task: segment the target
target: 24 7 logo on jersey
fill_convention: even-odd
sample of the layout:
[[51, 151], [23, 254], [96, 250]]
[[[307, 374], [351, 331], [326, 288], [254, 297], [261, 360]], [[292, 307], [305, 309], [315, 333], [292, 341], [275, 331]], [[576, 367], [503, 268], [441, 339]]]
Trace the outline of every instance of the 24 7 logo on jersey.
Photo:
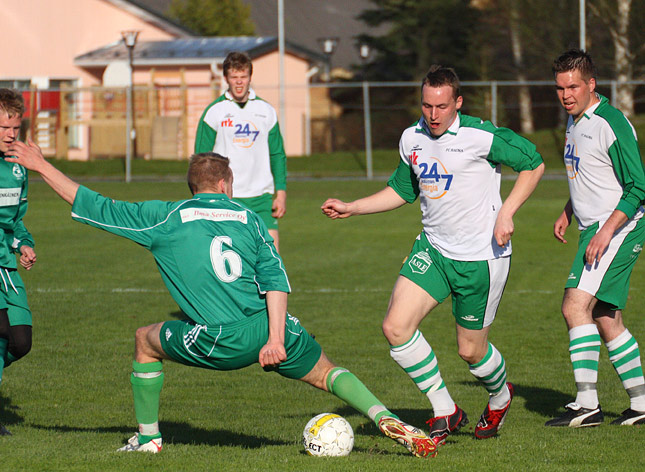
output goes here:
[[409, 259], [408, 264], [414, 274], [415, 273], [424, 274], [432, 264], [432, 261], [428, 253], [423, 251], [419, 251], [413, 256]]
[[420, 190], [430, 199], [437, 199], [443, 197], [449, 190], [454, 176], [448, 172], [446, 168], [440, 160], [431, 156], [427, 161], [418, 163], [419, 173], [418, 172], [419, 186]]
[[575, 179], [578, 173], [579, 167], [580, 158], [575, 155], [576, 146], [572, 139], [572, 143], [568, 142], [565, 146], [564, 159], [565, 166], [569, 179]]
[[234, 132], [233, 143], [240, 147], [245, 148], [251, 148], [259, 135], [259, 131], [255, 125], [251, 122], [247, 121], [248, 122], [235, 123], [234, 128]]

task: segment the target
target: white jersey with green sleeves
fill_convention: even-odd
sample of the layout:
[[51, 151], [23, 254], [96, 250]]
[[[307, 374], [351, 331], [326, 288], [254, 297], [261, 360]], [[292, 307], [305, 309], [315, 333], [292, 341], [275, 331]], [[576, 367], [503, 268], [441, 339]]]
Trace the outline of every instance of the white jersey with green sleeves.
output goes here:
[[535, 169], [543, 160], [532, 143], [506, 128], [497, 128], [490, 122], [458, 113], [456, 120], [443, 135], [436, 138], [431, 135], [423, 118], [403, 132], [399, 143], [400, 163], [388, 183], [403, 199], [411, 203], [419, 196], [422, 215], [423, 229], [431, 245], [443, 255], [451, 259], [466, 261], [487, 260], [510, 255], [512, 250], [510, 242], [504, 247], [500, 248], [494, 239], [493, 232], [498, 212], [502, 204], [500, 193], [501, 164], [511, 166], [516, 172]]
[[604, 223], [616, 208], [631, 218], [639, 218], [643, 215], [642, 205], [645, 198], [645, 173], [634, 128], [625, 116], [618, 110], [610, 105], [606, 97], [599, 95], [600, 102], [591, 107], [576, 121], [570, 116], [567, 126], [564, 158], [573, 210], [581, 231], [597, 222]]
[[133, 203], [113, 200], [80, 186], [72, 208], [73, 219], [134, 241], [152, 252], [163, 280], [172, 297], [187, 316], [198, 324], [209, 325], [224, 325], [267, 311], [263, 293], [274, 291], [290, 292], [290, 286], [282, 261], [264, 224], [256, 214], [231, 200], [223, 194], [196, 194], [191, 199], [175, 202], [152, 201]]
[[230, 166], [234, 174], [233, 193], [234, 198], [248, 198], [260, 196], [267, 193], [273, 194], [275, 190], [286, 190], [286, 156], [275, 109], [250, 89], [248, 101], [242, 106], [234, 100], [228, 91], [207, 107], [200, 120], [196, 134], [195, 153], [214, 152], [230, 159]]

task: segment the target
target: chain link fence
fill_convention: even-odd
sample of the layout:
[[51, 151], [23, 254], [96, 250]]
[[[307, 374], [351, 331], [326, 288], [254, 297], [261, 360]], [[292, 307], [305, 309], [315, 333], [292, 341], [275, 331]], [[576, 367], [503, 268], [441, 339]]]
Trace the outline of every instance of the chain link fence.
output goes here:
[[[369, 163], [372, 149], [393, 149], [397, 147], [401, 131], [420, 117], [420, 84], [416, 82], [348, 82], [313, 84], [308, 85], [306, 104], [298, 103], [303, 129], [299, 154], [324, 153], [343, 151], [365, 151]], [[31, 89], [23, 91], [26, 101], [25, 130], [43, 149], [46, 155], [74, 159], [123, 158], [126, 152], [127, 120], [126, 89], [98, 87], [84, 88], [64, 88], [41, 90]], [[186, 159], [192, 153], [197, 125], [202, 112], [221, 92], [211, 87], [169, 86], [134, 86], [133, 125], [136, 132], [134, 157], [148, 159]], [[552, 81], [515, 82], [511, 81], [462, 82], [463, 113], [474, 115], [520, 132], [526, 132], [527, 115], [531, 117], [533, 131], [564, 126], [567, 116], [559, 105]], [[636, 114], [645, 113], [645, 81], [633, 81]], [[615, 103], [617, 89], [615, 81], [598, 81], [598, 91]], [[520, 91], [523, 86], [528, 89], [530, 113], [523, 113], [520, 108]], [[280, 123], [286, 139], [292, 138], [293, 127]], [[287, 87], [285, 106], [289, 109], [289, 91]]]

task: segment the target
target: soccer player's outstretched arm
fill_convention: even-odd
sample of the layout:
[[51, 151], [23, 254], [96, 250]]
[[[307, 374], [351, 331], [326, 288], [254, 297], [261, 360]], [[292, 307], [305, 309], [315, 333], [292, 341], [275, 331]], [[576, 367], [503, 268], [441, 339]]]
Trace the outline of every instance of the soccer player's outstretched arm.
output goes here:
[[45, 159], [39, 147], [30, 138], [26, 144], [19, 141], [14, 141], [7, 153], [16, 157], [6, 157], [5, 161], [17, 163], [30, 170], [40, 173], [47, 184], [62, 198], [72, 205], [79, 187], [79, 184], [71, 180], [47, 161]]
[[401, 207], [406, 202], [392, 187], [388, 186], [380, 191], [367, 197], [347, 203], [333, 198], [325, 201], [321, 207], [323, 213], [331, 219], [346, 218], [352, 216], [384, 212]]

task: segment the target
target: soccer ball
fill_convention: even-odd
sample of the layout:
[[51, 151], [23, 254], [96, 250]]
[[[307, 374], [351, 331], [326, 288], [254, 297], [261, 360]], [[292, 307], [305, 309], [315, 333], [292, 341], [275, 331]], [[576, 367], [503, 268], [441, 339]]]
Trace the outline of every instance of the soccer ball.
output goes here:
[[306, 453], [313, 456], [321, 456], [334, 457], [347, 456], [352, 450], [354, 443], [354, 435], [351, 425], [342, 417], [336, 414], [330, 413], [323, 413], [312, 418], [307, 424], [303, 432], [303, 443]]

